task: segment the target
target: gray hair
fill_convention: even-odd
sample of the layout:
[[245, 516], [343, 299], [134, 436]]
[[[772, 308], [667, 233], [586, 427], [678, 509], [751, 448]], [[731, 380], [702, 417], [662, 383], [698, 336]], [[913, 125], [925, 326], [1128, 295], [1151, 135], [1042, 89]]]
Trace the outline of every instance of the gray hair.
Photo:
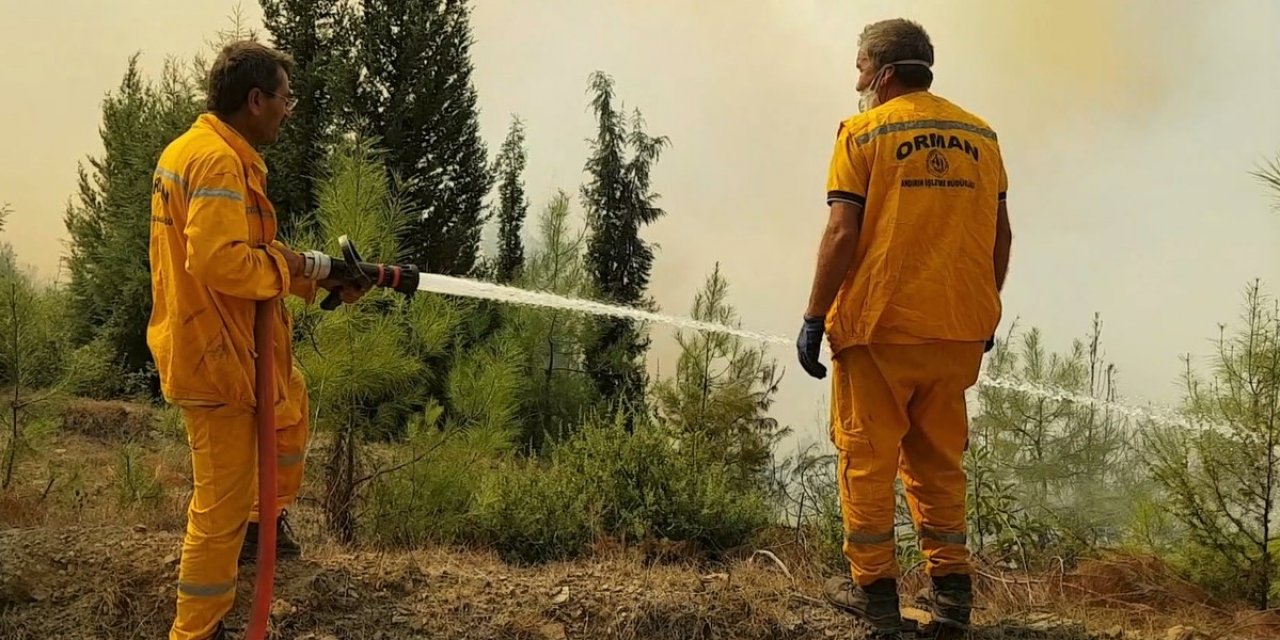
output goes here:
[[[906, 19], [898, 18], [873, 23], [865, 27], [858, 40], [859, 49], [864, 52], [874, 67], [878, 68], [886, 64], [906, 60], [918, 60], [934, 64], [934, 48], [927, 33], [920, 24]], [[928, 87], [932, 80], [932, 74], [927, 67], [916, 65], [904, 66], [895, 70], [895, 75], [906, 84]]]

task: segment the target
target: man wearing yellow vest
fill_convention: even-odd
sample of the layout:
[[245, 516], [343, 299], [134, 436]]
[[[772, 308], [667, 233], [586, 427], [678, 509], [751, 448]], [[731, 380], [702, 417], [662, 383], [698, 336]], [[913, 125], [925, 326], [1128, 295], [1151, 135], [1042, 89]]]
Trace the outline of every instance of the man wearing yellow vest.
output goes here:
[[833, 378], [830, 434], [838, 452], [838, 473], [849, 575], [832, 578], [823, 589], [828, 600], [864, 619], [877, 631], [892, 634], [904, 628], [899, 606], [895, 553], [894, 478], [900, 473], [932, 583], [932, 615], [942, 626], [968, 627], [972, 605], [971, 566], [966, 546], [964, 453], [968, 426], [965, 391], [974, 384], [1002, 314], [1001, 297], [1012, 239], [1005, 201], [1007, 179], [996, 135], [985, 121], [931, 92], [934, 49], [924, 29], [912, 21], [897, 19], [870, 24], [860, 36], [857, 62], [861, 112], [838, 127], [827, 183], [828, 222], [820, 245], [811, 296], [797, 344], [801, 366], [813, 377], [825, 378], [826, 368], [817, 360], [824, 332], [831, 342]]
[[[290, 292], [312, 302], [318, 287], [341, 291], [344, 302], [355, 302], [364, 291], [325, 280], [317, 282], [303, 277], [303, 258], [277, 239], [277, 213], [266, 195], [266, 166], [256, 147], [275, 142], [294, 102], [289, 83], [290, 57], [255, 42], [245, 41], [225, 46], [209, 70], [205, 113], [162, 152], [153, 178], [150, 247], [153, 307], [147, 334], [166, 400], [181, 408], [192, 454], [193, 488], [180, 564], [176, 616], [169, 637], [174, 640], [218, 638], [226, 634], [222, 619], [233, 606], [239, 558], [253, 558], [257, 538], [256, 442], [254, 326], [256, 301], [276, 299], [274, 353], [277, 396], [271, 400], [277, 419], [278, 506], [283, 509], [295, 499], [302, 479], [304, 451], [308, 435], [308, 401], [305, 385], [291, 358], [292, 321], [282, 299]], [[284, 558], [297, 555], [301, 548], [287, 535], [283, 513], [279, 523], [277, 555]]]

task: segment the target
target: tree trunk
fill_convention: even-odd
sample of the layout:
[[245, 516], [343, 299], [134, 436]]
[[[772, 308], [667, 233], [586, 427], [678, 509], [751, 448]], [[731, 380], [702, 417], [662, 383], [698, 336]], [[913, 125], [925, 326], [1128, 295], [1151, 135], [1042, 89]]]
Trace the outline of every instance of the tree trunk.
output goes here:
[[21, 357], [19, 353], [19, 319], [17, 307], [17, 284], [15, 280], [11, 285], [10, 305], [11, 309], [12, 333], [12, 352], [14, 359], [11, 376], [14, 387], [14, 394], [11, 406], [11, 435], [6, 455], [3, 488], [7, 490], [12, 482], [20, 434], [19, 426], [20, 400], [20, 390], [22, 382], [21, 367]]
[[355, 490], [354, 481], [354, 439], [353, 428], [349, 425], [335, 439], [335, 444], [328, 463], [328, 476], [325, 507], [329, 528], [343, 544], [349, 544], [355, 540], [355, 522], [352, 508]]

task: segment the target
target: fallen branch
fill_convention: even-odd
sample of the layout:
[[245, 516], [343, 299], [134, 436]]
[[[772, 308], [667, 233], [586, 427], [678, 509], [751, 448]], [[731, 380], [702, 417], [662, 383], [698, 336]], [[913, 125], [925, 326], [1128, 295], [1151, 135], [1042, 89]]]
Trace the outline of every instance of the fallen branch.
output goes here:
[[794, 587], [796, 583], [796, 580], [790, 571], [786, 566], [773, 552], [766, 550], [756, 550], [751, 557], [753, 559], [758, 555], [763, 555], [773, 560], [788, 578]]
[[1008, 578], [978, 570], [977, 575], [1000, 582], [1010, 584], [1044, 584], [1048, 582], [1046, 579], [1039, 579], [1026, 577], [1021, 580]]
[[[1144, 604], [1122, 600], [1114, 596], [1105, 595], [1079, 585], [1065, 583], [1065, 586], [1069, 586], [1077, 590], [1091, 595], [1093, 600], [1099, 600], [1121, 605], [1133, 609], [1149, 612], [1157, 612], [1157, 608]], [[1143, 595], [1146, 591], [1138, 591], [1119, 594], [1117, 595]]]
[[793, 599], [817, 606], [822, 606], [824, 607], [829, 606], [827, 602], [800, 593], [794, 592], [789, 595]]
[[54, 485], [55, 484], [56, 476], [51, 474], [46, 486], [42, 492], [40, 499], [40, 502], [42, 502], [46, 499]]
[[[1221, 638], [1225, 638], [1230, 634], [1243, 629], [1269, 623], [1266, 621], [1247, 621], [1216, 633], [1212, 636], [1210, 636], [1210, 640], [1217, 640]], [[1267, 614], [1280, 612], [1280, 608], [1270, 608], [1272, 609], [1261, 610], [1250, 613], [1248, 617], [1251, 618], [1259, 617]]]

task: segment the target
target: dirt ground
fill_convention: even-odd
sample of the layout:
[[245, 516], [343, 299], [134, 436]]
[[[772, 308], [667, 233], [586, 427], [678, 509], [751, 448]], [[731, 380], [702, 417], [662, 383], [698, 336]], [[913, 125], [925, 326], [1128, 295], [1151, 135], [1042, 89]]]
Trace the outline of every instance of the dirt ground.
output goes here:
[[[684, 565], [647, 565], [637, 553], [617, 552], [590, 561], [521, 568], [507, 566], [491, 555], [444, 549], [392, 553], [346, 551], [323, 542], [309, 544], [303, 558], [279, 565], [273, 610], [274, 637], [307, 640], [439, 638], [565, 640], [575, 638], [672, 639], [795, 639], [862, 638], [862, 632], [849, 617], [823, 604], [818, 579], [791, 579], [779, 563], [764, 555], [716, 567]], [[154, 531], [138, 525], [49, 529], [29, 528], [0, 530], [0, 638], [16, 640], [163, 638], [173, 612], [180, 533]], [[971, 638], [1037, 640], [1111, 640], [1149, 638], [1164, 640], [1222, 637], [1279, 637], [1257, 625], [1227, 632], [1242, 623], [1228, 618], [1200, 618], [1197, 633], [1193, 624], [1175, 624], [1178, 614], [1156, 615], [1128, 607], [1109, 608], [1066, 604], [1058, 610], [1015, 604], [999, 592], [1008, 585], [984, 577], [980, 593], [987, 606], [975, 614], [980, 625]], [[232, 626], [245, 626], [255, 577], [252, 566], [243, 570]]]
[[[273, 624], [278, 637], [303, 639], [498, 638], [557, 639], [580, 638], [861, 638], [851, 619], [823, 604], [816, 584], [794, 587], [774, 561], [760, 558], [706, 574], [686, 566], [645, 566], [636, 558], [619, 557], [530, 569], [511, 568], [485, 555], [434, 550], [405, 553], [343, 552], [324, 544], [300, 559], [279, 566]], [[162, 638], [171, 619], [180, 536], [170, 532], [153, 532], [140, 526], [83, 528], [66, 530], [12, 529], [0, 533], [4, 561], [0, 599], [0, 637], [15, 639]], [[1065, 640], [1112, 636], [1086, 634], [1079, 625], [1046, 616], [989, 626], [975, 637]], [[251, 567], [242, 573], [234, 625], [244, 625], [255, 576]]]
[[[421, 638], [564, 640], [583, 638], [655, 639], [820, 639], [865, 637], [856, 623], [821, 600], [822, 577], [783, 547], [717, 564], [646, 562], [641, 550], [606, 548], [589, 560], [521, 569], [503, 563], [493, 554], [442, 548], [395, 552], [343, 548], [325, 538], [312, 503], [305, 496], [291, 517], [305, 546], [304, 556], [277, 567], [272, 637], [305, 640], [390, 640]], [[160, 500], [126, 509], [116, 508], [125, 466], [114, 444], [80, 436], [63, 435], [41, 444], [45, 455], [20, 468], [21, 485], [0, 495], [0, 640], [163, 638], [172, 618], [182, 529], [184, 454], [181, 442], [154, 440], [131, 465], [144, 467], [148, 478], [161, 478], [168, 489]], [[1118, 559], [1096, 563], [1054, 576], [1016, 576], [985, 569], [978, 582], [977, 630], [969, 637], [991, 640], [1173, 640], [1280, 637], [1280, 619], [1207, 606], [1194, 590], [1172, 578], [1151, 578], [1158, 569]], [[242, 570], [232, 627], [245, 627], [255, 578], [252, 565]], [[910, 575], [903, 593], [914, 593], [923, 583], [919, 575]]]

